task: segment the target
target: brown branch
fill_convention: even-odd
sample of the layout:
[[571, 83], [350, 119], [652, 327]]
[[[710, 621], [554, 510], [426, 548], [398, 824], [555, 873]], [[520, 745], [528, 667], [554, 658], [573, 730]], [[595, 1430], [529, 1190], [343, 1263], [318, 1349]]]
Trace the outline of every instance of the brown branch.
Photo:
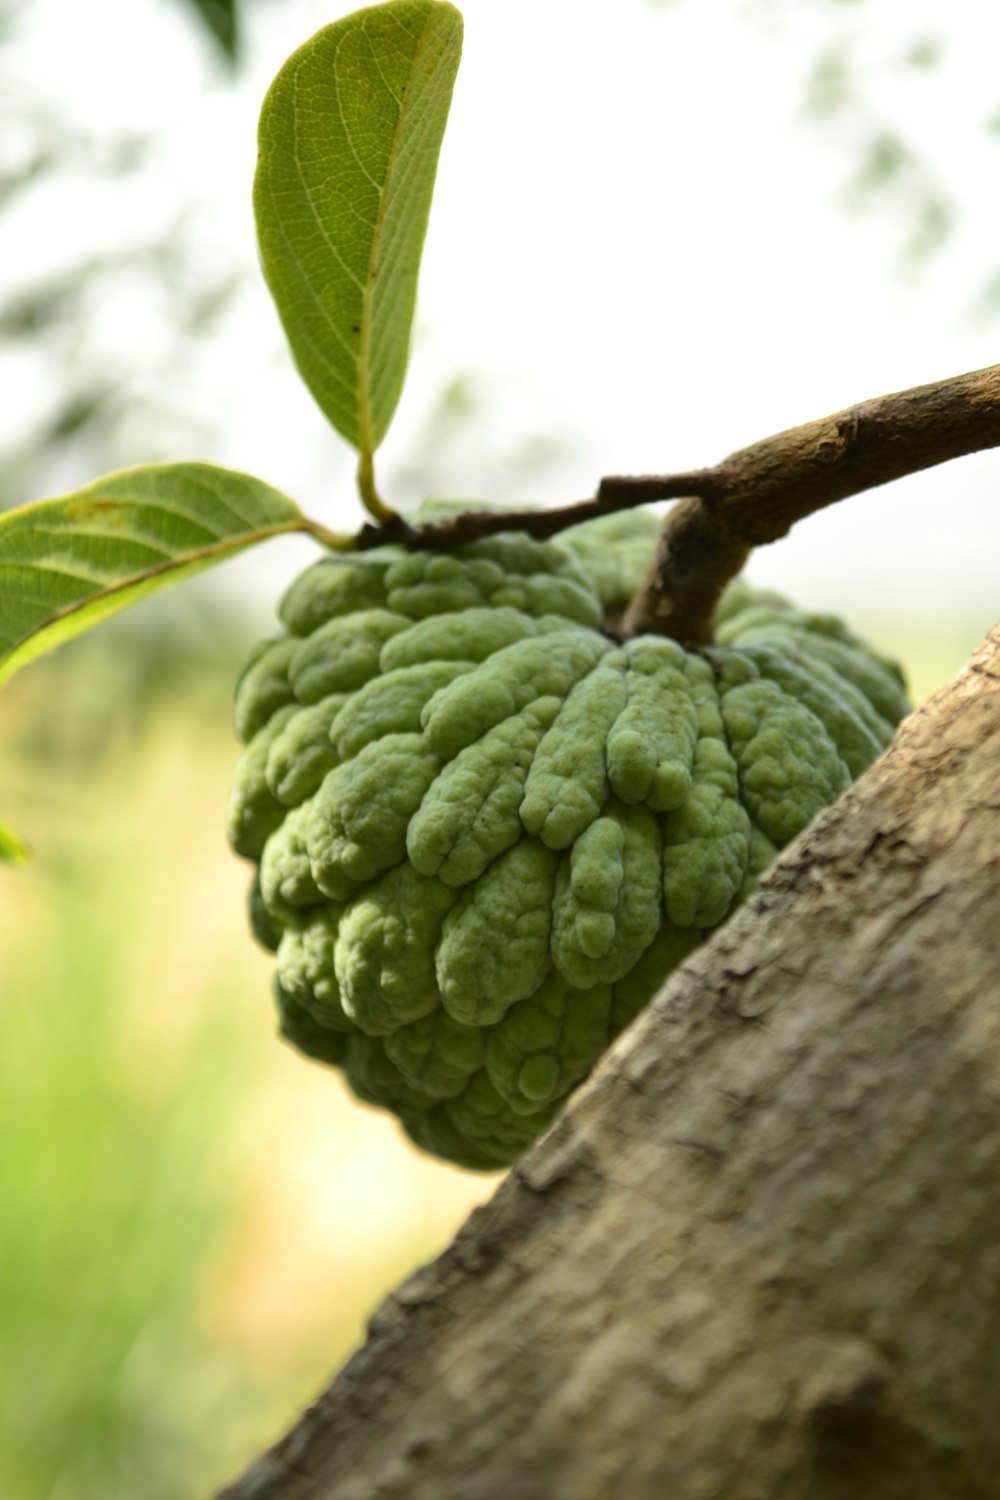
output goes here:
[[730, 456], [712, 472], [713, 484], [696, 500], [671, 512], [665, 524], [653, 569], [626, 614], [626, 632], [654, 631], [692, 642], [709, 640], [712, 614], [722, 588], [738, 572], [752, 547], [782, 538], [796, 522], [844, 498], [967, 453], [1000, 445], [1000, 364], [976, 372], [866, 401], [843, 411], [765, 439]]
[[708, 493], [714, 482], [716, 470], [700, 470], [663, 476], [614, 477], [603, 479], [594, 498], [565, 506], [542, 509], [535, 506], [484, 511], [471, 510], [459, 512], [440, 520], [414, 525], [398, 514], [382, 526], [364, 525], [354, 539], [353, 550], [368, 550], [389, 543], [399, 543], [415, 549], [449, 550], [501, 532], [522, 531], [541, 541], [583, 522], [659, 500], [680, 498], [695, 493]]
[[692, 642], [707, 640], [717, 596], [744, 563], [751, 548], [783, 537], [797, 521], [842, 499], [964, 454], [1000, 445], [1000, 364], [985, 369], [869, 400], [832, 415], [777, 434], [734, 453], [716, 467], [671, 475], [603, 478], [594, 499], [550, 510], [469, 511], [414, 527], [398, 515], [382, 527], [364, 526], [354, 544], [361, 550], [395, 541], [410, 547], [446, 550], [501, 531], [522, 530], [537, 538], [549, 538], [572, 524], [663, 499], [684, 499], [668, 515], [654, 566], [625, 617], [628, 632], [652, 631]]

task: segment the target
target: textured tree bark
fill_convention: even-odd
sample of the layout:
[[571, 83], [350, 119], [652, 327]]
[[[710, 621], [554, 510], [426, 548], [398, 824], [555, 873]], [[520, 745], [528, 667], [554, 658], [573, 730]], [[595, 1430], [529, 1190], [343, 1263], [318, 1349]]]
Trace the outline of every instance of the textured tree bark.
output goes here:
[[907, 722], [880, 762], [788, 849], [753, 900], [677, 973], [597, 1070], [547, 1137], [518, 1165], [440, 1259], [404, 1283], [373, 1318], [368, 1341], [286, 1439], [223, 1493], [231, 1500], [553, 1500], [847, 1500], [996, 1500], [1000, 1484], [1000, 626], [960, 676]]

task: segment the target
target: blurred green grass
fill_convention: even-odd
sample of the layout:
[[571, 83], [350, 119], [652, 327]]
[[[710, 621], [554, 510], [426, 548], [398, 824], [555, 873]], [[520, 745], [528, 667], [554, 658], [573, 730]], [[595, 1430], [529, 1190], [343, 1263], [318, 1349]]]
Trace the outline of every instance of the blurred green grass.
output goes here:
[[[0, 1237], [0, 1495], [9, 1500], [144, 1500], [208, 1494], [282, 1431], [361, 1337], [365, 1315], [414, 1264], [441, 1249], [472, 1205], [492, 1193], [495, 1179], [470, 1178], [414, 1154], [390, 1121], [357, 1105], [331, 1076], [277, 1043], [269, 1003], [270, 960], [249, 941], [242, 907], [247, 874], [225, 847], [222, 815], [235, 752], [230, 725], [230, 680], [245, 647], [218, 621], [178, 635], [149, 609], [142, 624], [117, 622], [31, 668], [0, 696], [0, 811], [34, 846], [29, 866], [0, 868], [0, 1187], [5, 1221]], [[919, 621], [856, 621], [908, 667], [916, 701], [953, 674], [978, 643], [976, 628], [922, 629]]]

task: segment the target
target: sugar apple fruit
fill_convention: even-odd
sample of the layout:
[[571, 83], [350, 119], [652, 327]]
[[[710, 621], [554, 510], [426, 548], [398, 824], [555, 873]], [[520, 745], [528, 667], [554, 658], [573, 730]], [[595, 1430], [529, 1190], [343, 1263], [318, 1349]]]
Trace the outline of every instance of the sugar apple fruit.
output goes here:
[[712, 646], [692, 651], [655, 634], [620, 640], [605, 626], [632, 596], [651, 560], [658, 523], [649, 513], [633, 512], [575, 527], [548, 543], [505, 532], [447, 554], [386, 548], [319, 561], [294, 582], [279, 607], [284, 631], [255, 649], [236, 687], [236, 729], [245, 745], [229, 803], [232, 847], [257, 866], [250, 897], [252, 929], [277, 958], [276, 993], [283, 1035], [308, 1056], [340, 1067], [358, 1098], [393, 1111], [420, 1147], [471, 1169], [497, 1169], [515, 1159], [552, 1119], [610, 1042], [647, 1002], [667, 974], [746, 897], [773, 856], [883, 750], [908, 706], [901, 674], [831, 616], [806, 614], [737, 580], [720, 600]]

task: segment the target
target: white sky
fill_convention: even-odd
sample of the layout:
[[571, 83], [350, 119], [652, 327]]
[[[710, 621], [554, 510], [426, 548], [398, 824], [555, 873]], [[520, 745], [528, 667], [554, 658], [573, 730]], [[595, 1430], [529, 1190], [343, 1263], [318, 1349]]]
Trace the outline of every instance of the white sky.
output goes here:
[[[994, 264], [999, 146], [983, 127], [999, 106], [1000, 11], [977, 0], [953, 0], [948, 9], [946, 66], [929, 75], [880, 72], [918, 34], [939, 32], [937, 0], [873, 0], [852, 6], [827, 0], [465, 0], [466, 42], [430, 225], [410, 382], [379, 467], [390, 501], [417, 500], [404, 475], [436, 392], [459, 372], [484, 375], [485, 406], [429, 476], [435, 490], [552, 504], [590, 494], [601, 473], [661, 471], [713, 462], [741, 444], [863, 398], [996, 361], [996, 327], [969, 318], [972, 297]], [[32, 0], [6, 65], [24, 91], [55, 100], [88, 132], [154, 131], [159, 141], [149, 177], [125, 194], [38, 200], [12, 224], [0, 266], [0, 283], [117, 237], [166, 226], [184, 197], [194, 197], [207, 262], [254, 256], [249, 196], [259, 98], [282, 61], [313, 29], [352, 8], [332, 0], [266, 0], [251, 7], [248, 66], [236, 88], [222, 83], [181, 8], [161, 0]], [[985, 454], [834, 507], [755, 559], [754, 574], [817, 606], [921, 616], [928, 629], [968, 621], [969, 647], [1000, 611], [1000, 454]], [[188, 373], [176, 399], [207, 412], [214, 438], [208, 452], [147, 456], [203, 457], [260, 473], [331, 525], [355, 525], [351, 456], [290, 370], [263, 282], [251, 279], [239, 318]], [[824, 44], [856, 34], [877, 105], [921, 149], [963, 209], [960, 233], [918, 278], [893, 275], [901, 231], [895, 219], [851, 217], [837, 199], [852, 162], [836, 134], [801, 122], [802, 90], [809, 63]], [[265, 576], [273, 593], [306, 554], [298, 543], [235, 566], [242, 585]], [[144, 308], [125, 295], [108, 313], [108, 345], [156, 334]], [[555, 438], [559, 452], [528, 488], [505, 459], [544, 434]], [[31, 376], [9, 380], [3, 430], [29, 414]]]

